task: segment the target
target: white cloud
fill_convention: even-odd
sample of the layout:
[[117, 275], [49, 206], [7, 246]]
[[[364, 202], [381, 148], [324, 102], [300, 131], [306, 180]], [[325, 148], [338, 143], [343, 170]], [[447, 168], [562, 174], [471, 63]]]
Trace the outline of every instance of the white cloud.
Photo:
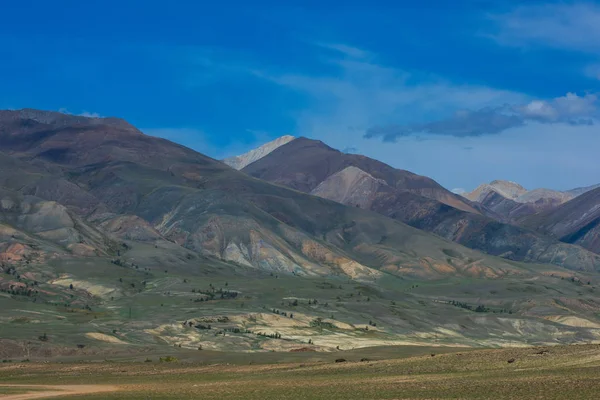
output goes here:
[[80, 113], [76, 113], [72, 112], [65, 108], [61, 108], [57, 111], [64, 114], [68, 114], [72, 115], [85, 117], [90, 118], [103, 118], [103, 116], [98, 113], [94, 112], [84, 111]]
[[598, 106], [597, 102], [598, 98], [596, 94], [587, 94], [580, 96], [574, 93], [568, 93], [564, 96], [548, 100], [535, 100], [523, 106], [519, 106], [515, 108], [524, 119], [534, 119], [543, 122], [565, 122], [576, 123], [582, 120], [588, 121], [593, 118], [597, 117], [598, 110]]
[[99, 118], [103, 117], [98, 113], [94, 112], [83, 111], [83, 112], [77, 115], [90, 118]]

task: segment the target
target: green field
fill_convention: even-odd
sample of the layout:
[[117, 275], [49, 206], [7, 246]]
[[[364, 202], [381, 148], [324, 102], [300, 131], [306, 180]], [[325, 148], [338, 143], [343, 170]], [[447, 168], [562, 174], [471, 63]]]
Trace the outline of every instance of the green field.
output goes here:
[[44, 265], [26, 264], [18, 266], [19, 282], [31, 285], [36, 279], [40, 293], [36, 298], [0, 292], [0, 360], [33, 360], [97, 356], [101, 359], [142, 352], [144, 348], [161, 347], [163, 353], [174, 347], [195, 351], [282, 352], [306, 351], [335, 352], [368, 347], [407, 345], [481, 348], [486, 347], [588, 343], [600, 340], [595, 287], [597, 277], [586, 278], [581, 273], [576, 281], [553, 273], [565, 274], [565, 270], [536, 270], [535, 274], [495, 279], [484, 279], [460, 277], [441, 280], [404, 279], [389, 275], [375, 282], [358, 282], [341, 277], [304, 277], [266, 272], [175, 252], [166, 253], [152, 245], [137, 244], [125, 253], [124, 265], [116, 265], [105, 259], [65, 259]]

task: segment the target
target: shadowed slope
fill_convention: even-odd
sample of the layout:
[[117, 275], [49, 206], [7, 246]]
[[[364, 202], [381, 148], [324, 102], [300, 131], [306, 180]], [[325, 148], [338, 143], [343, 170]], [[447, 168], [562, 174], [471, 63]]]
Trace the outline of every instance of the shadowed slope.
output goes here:
[[587, 192], [564, 204], [553, 210], [528, 217], [522, 220], [523, 225], [552, 235], [567, 243], [574, 243], [600, 254], [600, 188]]

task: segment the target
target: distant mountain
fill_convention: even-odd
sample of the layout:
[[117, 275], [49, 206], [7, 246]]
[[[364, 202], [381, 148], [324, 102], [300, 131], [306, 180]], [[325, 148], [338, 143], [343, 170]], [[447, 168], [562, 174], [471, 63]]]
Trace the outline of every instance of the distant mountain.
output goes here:
[[549, 189], [538, 188], [533, 190], [528, 191], [515, 199], [518, 203], [534, 203], [540, 200], [550, 200], [558, 202], [563, 203], [570, 200], [575, 197], [575, 196], [567, 192], [563, 192]]
[[278, 138], [242, 155], [231, 157], [223, 160], [223, 162], [235, 169], [240, 170], [270, 153], [279, 147], [295, 139], [293, 136], [286, 135]]
[[243, 169], [249, 175], [358, 208], [367, 209], [480, 251], [515, 260], [534, 262], [552, 263], [570, 268], [579, 268], [583, 260], [591, 255], [580, 248], [567, 246], [557, 240], [523, 228], [503, 223], [481, 214], [496, 214], [484, 207], [450, 192], [431, 179], [398, 169], [361, 155], [346, 154], [332, 148], [319, 141], [299, 137]]
[[594, 185], [572, 189], [566, 192], [576, 197], [577, 196], [581, 195], [589, 191], [593, 190], [597, 188], [600, 188], [600, 184], [595, 184], [597, 185]]
[[483, 184], [479, 186], [471, 192], [462, 193], [462, 195], [471, 201], [480, 202], [492, 191], [497, 193], [507, 199], [516, 200], [520, 196], [526, 193], [528, 191], [520, 185], [514, 182], [498, 180], [496, 180], [488, 184]]
[[596, 253], [600, 253], [600, 187], [589, 191], [585, 192], [577, 197], [561, 205], [555, 209], [528, 217], [521, 221], [521, 224], [535, 230], [553, 235], [558, 238], [563, 242], [577, 244]]
[[510, 223], [517, 223], [522, 218], [539, 212], [553, 209], [563, 203], [561, 201], [553, 198], [541, 198], [534, 202], [518, 202], [512, 199], [508, 199], [494, 190], [485, 191], [485, 195], [478, 197], [478, 204], [480, 204], [486, 215], [503, 222]]
[[484, 198], [493, 191], [507, 199], [512, 200], [518, 203], [535, 203], [541, 200], [561, 204], [587, 192], [600, 187], [600, 184], [577, 188], [565, 191], [560, 191], [549, 189], [540, 188], [531, 190], [527, 190], [522, 186], [514, 182], [499, 180], [495, 180], [488, 184], [483, 184], [479, 186], [471, 192], [461, 192], [460, 194], [472, 201], [482, 203]]
[[519, 223], [520, 219], [537, 213], [551, 210], [556, 208], [560, 205], [588, 191], [600, 186], [596, 185], [583, 188], [579, 188], [567, 191], [560, 191], [540, 188], [532, 190], [528, 190], [516, 183], [507, 181], [496, 180], [488, 184], [482, 184], [471, 192], [462, 193], [463, 196], [481, 205], [484, 211], [490, 211], [494, 214], [486, 213], [486, 214], [506, 222], [515, 223]]
[[512, 200], [518, 203], [534, 203], [542, 199], [549, 200], [553, 200], [562, 203], [572, 199], [575, 195], [568, 192], [564, 192], [548, 189], [536, 189], [529, 191], [522, 186], [514, 182], [499, 180], [495, 180], [488, 184], [482, 184], [471, 192], [464, 193], [463, 196], [473, 201], [480, 202], [492, 191], [497, 193], [507, 199]]

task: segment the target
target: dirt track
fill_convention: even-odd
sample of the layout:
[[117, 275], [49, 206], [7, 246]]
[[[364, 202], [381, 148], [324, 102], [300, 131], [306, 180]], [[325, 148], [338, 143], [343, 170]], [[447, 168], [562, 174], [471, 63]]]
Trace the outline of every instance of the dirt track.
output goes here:
[[118, 390], [117, 386], [108, 385], [4, 385], [0, 384], [0, 388], [15, 388], [32, 389], [32, 392], [0, 396], [4, 400], [27, 400], [34, 399], [49, 398], [58, 396], [71, 395], [94, 394], [106, 392], [112, 392]]

